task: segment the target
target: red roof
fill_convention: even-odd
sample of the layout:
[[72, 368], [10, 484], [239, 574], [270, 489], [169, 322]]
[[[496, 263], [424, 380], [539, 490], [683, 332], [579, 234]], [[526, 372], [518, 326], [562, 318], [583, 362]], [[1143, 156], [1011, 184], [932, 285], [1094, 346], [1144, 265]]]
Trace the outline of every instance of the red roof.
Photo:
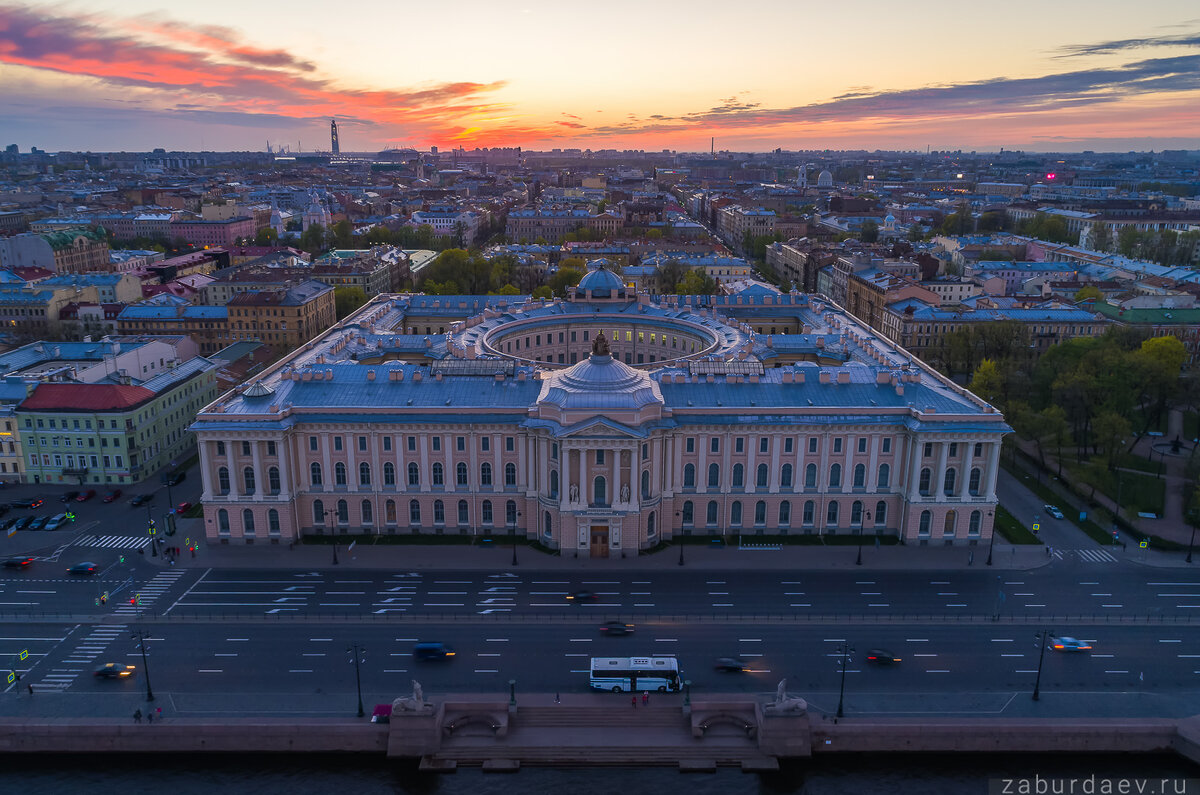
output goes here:
[[38, 385], [33, 393], [18, 406], [26, 410], [55, 410], [94, 411], [117, 410], [130, 408], [154, 397], [154, 392], [141, 386], [101, 384], [71, 384], [43, 383]]

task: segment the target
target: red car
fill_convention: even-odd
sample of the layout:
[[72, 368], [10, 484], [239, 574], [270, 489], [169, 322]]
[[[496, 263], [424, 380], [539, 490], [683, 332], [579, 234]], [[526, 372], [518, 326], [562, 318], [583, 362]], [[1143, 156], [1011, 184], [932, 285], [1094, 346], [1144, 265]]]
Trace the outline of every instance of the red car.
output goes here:
[[110, 503], [114, 501], [119, 498], [122, 494], [122, 489], [114, 489], [103, 496], [102, 501], [106, 503]]
[[81, 502], [80, 503], [88, 501], [96, 495], [96, 491], [93, 489], [82, 492], [75, 498], [77, 502]]
[[189, 509], [193, 507], [193, 503], [185, 501], [179, 504], [176, 509], [176, 514], [182, 514], [189, 510]]

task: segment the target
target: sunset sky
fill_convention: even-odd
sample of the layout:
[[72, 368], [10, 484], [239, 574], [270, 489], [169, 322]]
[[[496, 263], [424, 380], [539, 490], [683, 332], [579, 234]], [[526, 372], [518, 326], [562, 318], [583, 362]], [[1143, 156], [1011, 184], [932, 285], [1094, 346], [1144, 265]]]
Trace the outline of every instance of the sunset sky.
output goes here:
[[0, 143], [55, 150], [262, 150], [267, 142], [327, 150], [329, 120], [338, 119], [343, 151], [372, 151], [391, 146], [504, 146], [707, 150], [712, 135], [721, 149], [827, 148], [995, 150], [999, 148], [1053, 151], [1200, 148], [1200, 5], [1194, 0], [975, 3], [773, 0], [750, 2], [454, 0], [427, 2], [352, 0], [219, 0], [169, 5], [159, 0], [103, 0], [51, 3], [0, 1]]

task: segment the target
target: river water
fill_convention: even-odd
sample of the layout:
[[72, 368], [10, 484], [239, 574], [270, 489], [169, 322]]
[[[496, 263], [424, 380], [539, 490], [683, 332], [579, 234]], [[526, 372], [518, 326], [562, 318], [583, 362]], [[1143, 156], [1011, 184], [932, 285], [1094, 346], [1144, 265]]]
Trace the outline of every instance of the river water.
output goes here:
[[527, 768], [515, 774], [485, 774], [474, 768], [440, 776], [417, 773], [415, 764], [393, 762], [359, 755], [211, 756], [164, 753], [151, 756], [119, 755], [0, 757], [0, 793], [11, 795], [65, 794], [250, 795], [321, 793], [328, 795], [372, 795], [377, 792], [422, 795], [671, 795], [783, 794], [824, 795], [970, 795], [1003, 791], [1001, 780], [1017, 779], [1008, 791], [1017, 792], [1020, 780], [1112, 780], [1134, 777], [1193, 778], [1189, 792], [1200, 793], [1200, 768], [1174, 756], [998, 756], [844, 755], [788, 765], [779, 773], [764, 777], [724, 768], [713, 774], [682, 774], [669, 768], [605, 768], [583, 769]]

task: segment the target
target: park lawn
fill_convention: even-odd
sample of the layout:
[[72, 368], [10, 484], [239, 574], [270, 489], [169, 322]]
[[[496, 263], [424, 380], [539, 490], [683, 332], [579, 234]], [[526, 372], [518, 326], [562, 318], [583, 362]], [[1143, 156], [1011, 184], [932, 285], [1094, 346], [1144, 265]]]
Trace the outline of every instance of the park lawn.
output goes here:
[[1077, 481], [1095, 485], [1096, 492], [1105, 494], [1114, 500], [1120, 500], [1122, 508], [1130, 515], [1144, 512], [1162, 515], [1164, 510], [1166, 485], [1164, 480], [1154, 475], [1131, 472], [1115, 472], [1108, 470], [1104, 463], [1094, 462], [1076, 463], [1068, 461], [1065, 465]]

